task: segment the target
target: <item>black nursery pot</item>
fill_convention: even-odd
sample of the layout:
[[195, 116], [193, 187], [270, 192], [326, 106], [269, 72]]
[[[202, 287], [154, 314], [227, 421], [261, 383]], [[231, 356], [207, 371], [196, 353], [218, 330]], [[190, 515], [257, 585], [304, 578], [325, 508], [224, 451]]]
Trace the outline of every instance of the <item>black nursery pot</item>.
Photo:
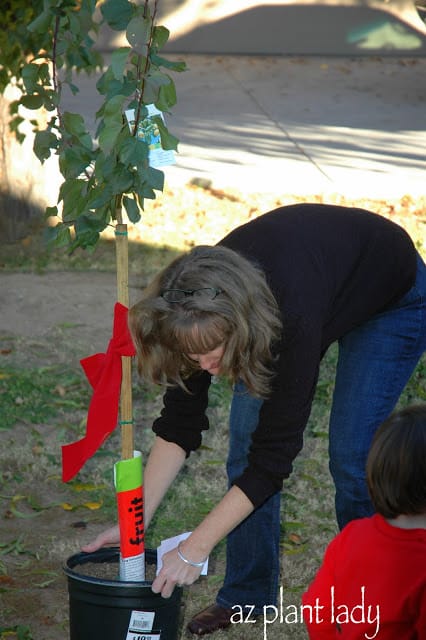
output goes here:
[[[84, 563], [116, 563], [118, 572], [119, 552], [118, 548], [105, 548], [92, 553], [79, 553], [69, 557], [64, 568], [68, 583], [70, 622], [70, 640], [177, 640], [181, 617], [182, 588], [176, 586], [171, 597], [167, 599], [151, 591], [151, 582], [129, 582], [101, 579], [84, 574]], [[147, 564], [156, 564], [157, 559], [156, 551], [146, 550], [145, 556]]]

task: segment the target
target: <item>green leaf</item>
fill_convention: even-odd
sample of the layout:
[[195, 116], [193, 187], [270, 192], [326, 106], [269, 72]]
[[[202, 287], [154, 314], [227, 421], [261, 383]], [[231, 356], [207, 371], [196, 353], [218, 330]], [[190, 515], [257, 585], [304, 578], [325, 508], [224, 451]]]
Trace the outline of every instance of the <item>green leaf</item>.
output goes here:
[[90, 209], [98, 209], [104, 206], [109, 203], [113, 195], [113, 192], [110, 183], [103, 183], [95, 186], [91, 189], [90, 194], [87, 200], [87, 207]]
[[113, 72], [111, 67], [108, 67], [105, 71], [100, 77], [96, 84], [96, 88], [99, 93], [103, 95], [107, 95], [109, 84], [114, 78]]
[[48, 85], [50, 86], [51, 79], [49, 66], [47, 63], [43, 63], [36, 66], [38, 66], [38, 75], [40, 82], [44, 85]]
[[111, 123], [107, 126], [103, 127], [99, 134], [98, 140], [101, 150], [105, 153], [111, 152], [115, 145], [118, 137], [122, 128], [122, 124], [117, 122], [118, 123]]
[[176, 103], [176, 92], [174, 83], [171, 80], [170, 83], [166, 85], [161, 86], [159, 92], [159, 96], [156, 105], [159, 110], [166, 112]]
[[67, 179], [72, 178], [76, 178], [86, 170], [90, 165], [92, 161], [92, 154], [90, 153], [84, 148], [75, 146], [65, 148], [59, 159], [60, 170], [63, 176]]
[[53, 227], [46, 227], [44, 231], [44, 238], [45, 242], [49, 245], [54, 245], [59, 248], [68, 246], [71, 241], [71, 235], [70, 230], [68, 226], [61, 222]]
[[61, 184], [58, 197], [58, 202], [63, 201], [63, 210], [62, 214], [64, 221], [69, 221], [74, 219], [78, 215], [78, 211], [82, 201], [87, 185], [86, 181], [79, 179], [68, 179]]
[[72, 94], [74, 95], [78, 94], [80, 90], [79, 90], [78, 86], [75, 85], [71, 82], [67, 82], [67, 84]]
[[[114, 77], [113, 70], [109, 67], [97, 82], [96, 87], [99, 93], [106, 96], [107, 100], [118, 95], [129, 96], [136, 91], [137, 85], [138, 84], [136, 78], [129, 73], [120, 80]], [[105, 105], [102, 105], [96, 114], [98, 118], [103, 113]]]
[[11, 102], [9, 106], [9, 112], [11, 115], [16, 114], [17, 114], [19, 110], [20, 104], [19, 100], [15, 100]]
[[142, 189], [141, 194], [143, 197], [144, 198], [152, 199], [156, 199], [156, 195], [154, 190], [149, 187], [148, 185], [144, 185]]
[[156, 26], [153, 31], [153, 45], [159, 49], [163, 48], [167, 42], [170, 34], [169, 30], [163, 26]]
[[130, 191], [133, 184], [134, 179], [133, 175], [127, 168], [120, 164], [118, 164], [112, 176], [110, 183], [109, 183], [111, 187], [114, 194], [121, 194]]
[[78, 138], [81, 134], [86, 134], [86, 129], [84, 119], [82, 115], [74, 113], [68, 112], [63, 113], [63, 122], [67, 131]]
[[156, 85], [146, 82], [144, 88], [144, 93], [143, 98], [145, 103], [148, 104], [156, 104], [157, 101], [159, 97], [159, 89]]
[[146, 176], [146, 171], [139, 173], [138, 179], [135, 186], [134, 193], [137, 195], [140, 206], [143, 210], [143, 202], [144, 198], [152, 199], [156, 199], [156, 194], [152, 187], [147, 183]]
[[99, 145], [103, 152], [106, 153], [110, 152], [114, 147], [118, 137], [124, 125], [122, 111], [122, 105], [126, 98], [122, 95], [116, 95], [105, 103], [103, 112], [104, 112], [103, 122], [100, 123], [98, 140]]
[[108, 25], [114, 30], [120, 31], [124, 30], [131, 19], [134, 10], [132, 3], [128, 2], [128, 0], [106, 0], [101, 6], [101, 12]]
[[86, 213], [81, 215], [76, 222], [74, 226], [76, 232], [82, 234], [88, 232], [101, 232], [106, 226], [106, 222], [103, 209], [96, 214]]
[[160, 72], [160, 73], [151, 75], [146, 79], [145, 90], [145, 98], [147, 94], [147, 89], [151, 90], [152, 97], [152, 101], [160, 111], [169, 111], [169, 108], [173, 106], [176, 102], [176, 90], [173, 82], [170, 77]]
[[106, 209], [102, 210], [99, 210], [96, 215], [86, 213], [79, 216], [74, 225], [75, 235], [75, 240], [70, 247], [74, 249], [78, 246], [85, 248], [90, 248], [95, 246], [99, 239], [100, 232], [106, 227], [108, 222], [106, 218]]
[[148, 167], [146, 171], [147, 181], [152, 188], [163, 192], [164, 186], [164, 172], [160, 170], [153, 167]]
[[127, 47], [121, 47], [114, 51], [111, 56], [111, 68], [114, 78], [120, 81], [124, 73], [125, 66], [126, 66], [131, 48]]
[[57, 108], [58, 104], [59, 98], [58, 94], [55, 91], [51, 90], [45, 90], [43, 96], [43, 104], [44, 108], [48, 111], [52, 111]]
[[[100, 79], [96, 85], [98, 92], [106, 97], [106, 101], [119, 95], [128, 97], [137, 90], [138, 85], [137, 81], [129, 76], [123, 76], [121, 80], [117, 80], [113, 75], [111, 69], [108, 69]], [[105, 108], [105, 103], [97, 110], [96, 117], [98, 118], [102, 116]]]
[[178, 147], [179, 140], [169, 132], [162, 119], [158, 115], [154, 118], [159, 127], [160, 132], [162, 148], [165, 150], [177, 150], [177, 145]]
[[108, 181], [112, 174], [115, 169], [116, 163], [116, 156], [109, 154], [104, 154], [100, 149], [96, 159], [94, 171], [94, 176], [100, 181]]
[[62, 68], [64, 66], [65, 62], [65, 58], [68, 46], [66, 40], [59, 40], [57, 41], [56, 52], [57, 56], [56, 60], [58, 68]]
[[143, 164], [148, 157], [149, 151], [147, 144], [143, 144], [133, 136], [130, 136], [123, 142], [117, 150], [120, 160], [123, 164], [135, 166], [135, 165]]
[[167, 85], [172, 81], [169, 76], [157, 70], [152, 72], [146, 77], [145, 82], [158, 89], [162, 86]]
[[43, 106], [43, 98], [40, 94], [37, 94], [33, 95], [23, 95], [20, 101], [22, 105], [26, 108], [33, 110], [37, 110]]
[[51, 156], [52, 150], [57, 149], [58, 145], [58, 141], [55, 135], [49, 130], [43, 131], [37, 131], [35, 135], [33, 146], [33, 150], [36, 156], [40, 161], [42, 163]]
[[27, 93], [31, 93], [35, 91], [37, 87], [37, 84], [39, 72], [39, 66], [33, 63], [30, 63], [23, 66], [21, 74], [24, 84]]
[[98, 232], [94, 232], [87, 230], [76, 233], [75, 238], [70, 247], [71, 253], [77, 248], [80, 247], [83, 249], [90, 251], [93, 251], [95, 247], [99, 240], [100, 235]]
[[47, 33], [51, 24], [53, 16], [49, 8], [47, 8], [36, 18], [29, 24], [27, 26], [28, 31], [32, 33], [43, 34]]
[[3, 93], [8, 84], [9, 84], [10, 76], [7, 70], [3, 68], [0, 68], [0, 92]]
[[146, 55], [151, 33], [152, 24], [152, 20], [141, 15], [138, 15], [130, 20], [126, 30], [126, 36], [128, 41], [135, 51], [143, 55]]
[[150, 58], [152, 64], [158, 67], [164, 67], [173, 71], [180, 72], [188, 70], [186, 64], [184, 61], [170, 61], [154, 53], [151, 53]]
[[107, 101], [104, 106], [104, 118], [107, 120], [112, 120], [116, 121], [118, 120], [122, 121], [122, 108], [123, 104], [126, 99], [126, 96], [120, 94], [114, 96]]
[[136, 223], [140, 220], [141, 214], [137, 203], [135, 199], [124, 195], [123, 202], [128, 218], [131, 222]]

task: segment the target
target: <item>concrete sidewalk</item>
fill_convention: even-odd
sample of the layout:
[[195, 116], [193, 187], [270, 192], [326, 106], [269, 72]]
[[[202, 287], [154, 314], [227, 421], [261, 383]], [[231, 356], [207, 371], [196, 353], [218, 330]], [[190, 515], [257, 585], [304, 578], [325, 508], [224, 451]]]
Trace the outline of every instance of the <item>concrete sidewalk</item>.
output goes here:
[[165, 169], [168, 182], [186, 182], [196, 177], [206, 178], [219, 187], [234, 187], [242, 191], [310, 194], [334, 192], [353, 197], [363, 196], [383, 198], [426, 194], [426, 59], [282, 57], [231, 57], [185, 56], [189, 70], [175, 78], [179, 101], [167, 121], [170, 129], [181, 141], [176, 166]]
[[[348, 197], [395, 198], [408, 194], [417, 196], [426, 194], [426, 58], [265, 57], [187, 55], [175, 57], [186, 60], [188, 71], [174, 76], [179, 101], [166, 120], [169, 130], [180, 139], [176, 165], [164, 168], [167, 185], [182, 185], [194, 179], [208, 181], [216, 188], [234, 188], [246, 193], [265, 192], [280, 194], [303, 194], [338, 193]], [[99, 100], [94, 79], [81, 78], [79, 95], [67, 101], [66, 107], [87, 114], [91, 127]]]

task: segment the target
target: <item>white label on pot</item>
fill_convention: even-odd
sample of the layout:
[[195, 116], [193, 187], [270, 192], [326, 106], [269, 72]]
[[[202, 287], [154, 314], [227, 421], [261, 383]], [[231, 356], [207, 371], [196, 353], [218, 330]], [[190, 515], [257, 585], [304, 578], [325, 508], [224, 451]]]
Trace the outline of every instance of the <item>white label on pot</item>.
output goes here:
[[129, 631], [126, 636], [126, 640], [161, 640], [161, 633], [155, 633], [157, 632], [152, 633], [146, 632], [139, 633], [131, 631]]
[[147, 611], [137, 611], [133, 610], [131, 616], [129, 624], [128, 633], [133, 632], [137, 633], [152, 630], [155, 614], [155, 612]]

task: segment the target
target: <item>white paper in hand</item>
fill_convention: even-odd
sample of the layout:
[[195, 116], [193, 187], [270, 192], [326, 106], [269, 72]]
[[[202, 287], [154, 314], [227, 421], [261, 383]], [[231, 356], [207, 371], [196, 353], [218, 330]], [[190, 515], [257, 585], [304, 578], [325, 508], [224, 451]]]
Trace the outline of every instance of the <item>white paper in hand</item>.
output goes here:
[[[160, 545], [157, 549], [157, 576], [162, 566], [162, 558], [164, 554], [173, 549], [182, 541], [189, 537], [192, 532], [186, 532], [181, 534], [167, 539], [162, 541]], [[208, 557], [203, 566], [201, 571], [201, 575], [207, 575], [208, 569]]]

